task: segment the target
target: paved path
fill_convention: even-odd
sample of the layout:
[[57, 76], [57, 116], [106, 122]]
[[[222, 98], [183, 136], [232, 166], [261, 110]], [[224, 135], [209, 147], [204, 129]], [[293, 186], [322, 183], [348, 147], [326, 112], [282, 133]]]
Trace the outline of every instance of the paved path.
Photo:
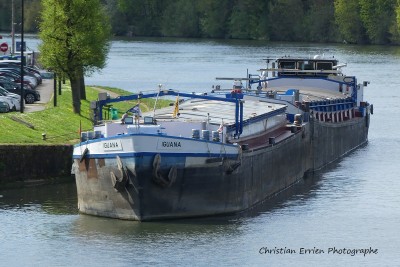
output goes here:
[[[52, 79], [43, 79], [43, 80], [42, 84], [37, 87], [36, 90], [40, 93], [41, 99], [41, 100], [36, 102], [33, 104], [25, 104], [24, 108], [24, 112], [28, 113], [31, 112], [41, 111], [45, 109], [48, 102], [52, 100], [54, 92], [54, 80]], [[109, 93], [112, 98], [115, 98], [119, 96], [119, 94], [100, 88], [96, 87], [91, 87], [94, 89], [99, 91], [100, 92], [105, 92]], [[57, 85], [57, 91], [58, 89], [58, 83]]]
[[111, 98], [115, 98], [119, 96], [120, 96], [120, 95], [114, 92], [106, 90], [107, 89], [103, 89], [98, 87], [93, 87], [92, 85], [92, 88], [100, 92], [107, 92], [110, 96]]
[[24, 108], [24, 112], [32, 112], [44, 110], [48, 102], [52, 99], [54, 90], [54, 80], [52, 79], [43, 79], [43, 80], [42, 84], [37, 87], [36, 90], [40, 93], [41, 99], [40, 101], [34, 102], [34, 104], [25, 104]]

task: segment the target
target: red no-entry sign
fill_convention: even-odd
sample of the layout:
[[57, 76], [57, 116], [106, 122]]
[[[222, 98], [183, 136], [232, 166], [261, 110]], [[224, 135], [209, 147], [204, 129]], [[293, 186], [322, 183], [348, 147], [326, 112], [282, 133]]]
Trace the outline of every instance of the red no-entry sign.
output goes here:
[[8, 44], [4, 42], [4, 44], [3, 42], [0, 46], [0, 51], [5, 52], [8, 50]]

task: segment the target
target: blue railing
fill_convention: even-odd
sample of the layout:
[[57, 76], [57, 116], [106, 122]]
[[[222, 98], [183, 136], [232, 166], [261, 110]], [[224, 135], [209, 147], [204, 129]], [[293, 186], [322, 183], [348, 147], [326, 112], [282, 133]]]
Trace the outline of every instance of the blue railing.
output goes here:
[[233, 94], [229, 97], [225, 98], [220, 97], [201, 94], [202, 95], [194, 94], [177, 92], [171, 89], [167, 90], [162, 90], [158, 92], [142, 94], [142, 93], [125, 96], [120, 96], [116, 98], [101, 100], [97, 101], [96, 109], [95, 112], [97, 112], [100, 121], [104, 120], [101, 112], [104, 106], [110, 103], [114, 103], [118, 102], [150, 98], [166, 96], [175, 96], [201, 99], [235, 103], [235, 120], [236, 136], [240, 136], [242, 132], [243, 126], [243, 100], [242, 102], [243, 94]]

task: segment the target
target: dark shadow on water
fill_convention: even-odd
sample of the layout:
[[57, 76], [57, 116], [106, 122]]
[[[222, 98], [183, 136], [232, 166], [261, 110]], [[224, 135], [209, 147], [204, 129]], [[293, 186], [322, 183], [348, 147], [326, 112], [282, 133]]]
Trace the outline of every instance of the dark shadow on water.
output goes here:
[[307, 203], [308, 201], [316, 196], [316, 192], [320, 191], [322, 186], [329, 180], [328, 174], [336, 172], [344, 161], [349, 159], [349, 157], [357, 157], [357, 153], [369, 146], [367, 142], [356, 149], [347, 154], [317, 171], [308, 173], [297, 183], [276, 195], [261, 202], [249, 209], [231, 216], [226, 216], [226, 220], [237, 221], [242, 221], [259, 216], [259, 215], [271, 213], [296, 205], [302, 205]]

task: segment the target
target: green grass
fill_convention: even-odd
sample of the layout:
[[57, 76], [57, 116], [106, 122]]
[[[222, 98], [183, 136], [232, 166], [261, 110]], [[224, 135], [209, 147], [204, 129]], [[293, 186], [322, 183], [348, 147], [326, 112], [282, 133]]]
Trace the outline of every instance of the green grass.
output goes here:
[[[72, 106], [72, 93], [69, 84], [62, 85], [62, 94], [57, 96], [57, 106], [53, 107], [53, 98], [47, 103], [46, 110], [29, 113], [12, 112], [0, 114], [0, 122], [1, 126], [0, 133], [0, 144], [73, 144], [79, 142], [79, 130], [81, 125], [83, 131], [92, 130], [93, 124], [90, 118], [90, 101], [97, 100], [99, 91], [91, 87], [86, 87], [86, 92], [87, 100], [81, 100], [81, 115], [74, 114]], [[119, 117], [127, 110], [137, 103], [137, 100], [117, 103], [113, 103], [113, 107], [117, 108], [119, 112]], [[153, 108], [154, 103], [154, 99], [143, 99], [140, 104], [142, 112], [145, 112]], [[133, 93], [119, 89], [107, 87], [96, 86], [96, 88], [100, 88], [122, 95], [128, 95]], [[159, 100], [157, 104], [157, 108], [168, 106], [171, 101], [165, 100]], [[44, 132], [46, 135], [46, 141], [41, 137]], [[12, 119], [13, 118], [19, 120], [19, 122]]]

